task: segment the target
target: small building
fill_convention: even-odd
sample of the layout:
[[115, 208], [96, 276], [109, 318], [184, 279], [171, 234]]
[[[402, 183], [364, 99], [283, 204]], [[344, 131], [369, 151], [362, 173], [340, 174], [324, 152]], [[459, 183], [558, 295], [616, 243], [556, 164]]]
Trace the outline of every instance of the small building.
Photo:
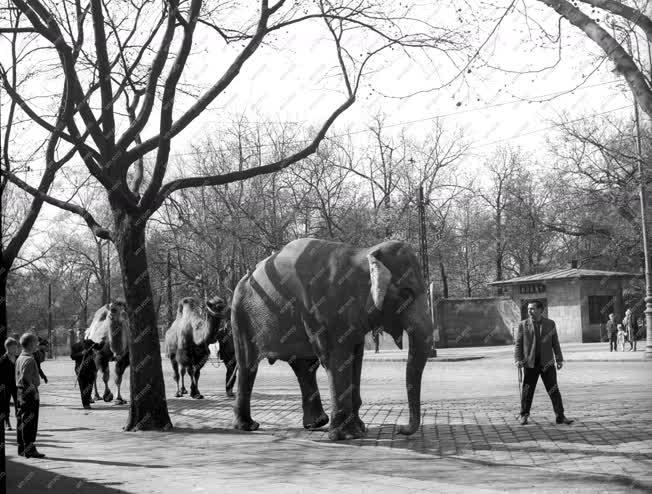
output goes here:
[[618, 321], [624, 316], [623, 297], [623, 287], [630, 280], [644, 276], [640, 274], [573, 268], [567, 268], [500, 281], [496, 281], [488, 284], [498, 288], [498, 294], [509, 297], [520, 311], [521, 320], [527, 318], [527, 304], [540, 299], [544, 304], [545, 310], [544, 314], [555, 321], [561, 342], [600, 342], [609, 313], [615, 313]]

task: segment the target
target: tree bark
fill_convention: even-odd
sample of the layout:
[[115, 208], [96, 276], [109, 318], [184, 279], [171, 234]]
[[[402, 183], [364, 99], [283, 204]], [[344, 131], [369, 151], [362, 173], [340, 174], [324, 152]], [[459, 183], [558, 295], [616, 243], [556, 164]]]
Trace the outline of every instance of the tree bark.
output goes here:
[[442, 294], [443, 298], [447, 299], [449, 297], [449, 293], [447, 276], [444, 264], [440, 260], [439, 267], [440, 265], [440, 270], [442, 281]]
[[115, 242], [121, 266], [123, 287], [130, 320], [130, 340], [129, 344], [130, 374], [130, 400], [129, 415], [125, 430], [164, 430], [172, 427], [168, 412], [165, 394], [157, 320], [147, 260], [145, 237], [145, 222], [138, 217], [132, 216], [114, 208], [115, 230]]
[[3, 345], [7, 337], [7, 301], [6, 297], [7, 291], [7, 285], [8, 269], [4, 266], [0, 266], [0, 344]]

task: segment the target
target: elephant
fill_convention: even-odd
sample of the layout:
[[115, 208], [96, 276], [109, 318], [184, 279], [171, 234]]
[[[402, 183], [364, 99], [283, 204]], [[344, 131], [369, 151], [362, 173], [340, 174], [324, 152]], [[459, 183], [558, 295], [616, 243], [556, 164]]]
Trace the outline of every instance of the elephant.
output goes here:
[[410, 246], [400, 241], [387, 241], [368, 248], [357, 248], [343, 243], [304, 237], [293, 241], [260, 263], [240, 280], [234, 292], [231, 319], [239, 375], [234, 412], [233, 428], [249, 431], [256, 430], [260, 425], [251, 418], [250, 401], [259, 362], [263, 359], [288, 361], [295, 372], [301, 388], [305, 424], [326, 425], [315, 376], [319, 362], [328, 374], [332, 408], [330, 418], [329, 437], [332, 441], [365, 437], [366, 427], [359, 415], [361, 404], [360, 383], [365, 333], [382, 330], [392, 336], [398, 347], [402, 348], [403, 330], [408, 334], [409, 348], [406, 370], [406, 382], [409, 413], [409, 424], [397, 428], [400, 434], [411, 435], [418, 430], [420, 423], [420, 406], [421, 378], [433, 340], [433, 324], [429, 314], [426, 289], [417, 257]]

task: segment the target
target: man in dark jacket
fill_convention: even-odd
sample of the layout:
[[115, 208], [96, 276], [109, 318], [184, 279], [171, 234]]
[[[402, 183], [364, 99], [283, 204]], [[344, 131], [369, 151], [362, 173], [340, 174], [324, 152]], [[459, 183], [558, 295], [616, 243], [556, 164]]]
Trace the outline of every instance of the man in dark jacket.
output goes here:
[[573, 421], [565, 417], [561, 395], [557, 383], [557, 376], [555, 366], [555, 360], [557, 369], [561, 369], [563, 365], [563, 358], [554, 321], [543, 317], [543, 305], [539, 300], [528, 304], [528, 310], [529, 318], [519, 324], [515, 347], [515, 365], [524, 368], [523, 386], [521, 396], [521, 404], [520, 421], [521, 425], [527, 424], [534, 394], [539, 376], [541, 377], [552, 402], [557, 424], [569, 424]]
[[85, 409], [91, 409], [93, 387], [97, 374], [97, 369], [94, 359], [94, 350], [100, 350], [103, 344], [96, 344], [90, 339], [78, 341], [74, 343], [74, 333], [71, 329], [69, 333], [70, 343], [71, 359], [75, 360], [75, 371], [80, 392], [82, 404]]
[[609, 319], [606, 324], [606, 330], [609, 338], [610, 346], [610, 352], [617, 351], [617, 336], [618, 330], [614, 312], [609, 314]]

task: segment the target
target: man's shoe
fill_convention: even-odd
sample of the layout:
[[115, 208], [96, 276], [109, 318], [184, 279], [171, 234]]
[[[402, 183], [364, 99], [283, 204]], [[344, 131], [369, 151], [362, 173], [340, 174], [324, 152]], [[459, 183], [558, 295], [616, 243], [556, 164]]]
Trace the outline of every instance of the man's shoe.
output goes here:
[[528, 415], [523, 415], [522, 417], [521, 415], [519, 421], [520, 425], [527, 425], [528, 421]]
[[18, 455], [21, 456], [25, 456], [24, 450], [20, 449], [18, 451]]
[[562, 416], [556, 418], [556, 423], [558, 424], [562, 424], [569, 425], [573, 423], [575, 421], [564, 416]]
[[24, 457], [25, 456], [27, 458], [43, 458], [47, 455], [41, 453], [34, 449], [33, 451], [29, 453], [25, 453]]
[[84, 409], [88, 410], [92, 409], [90, 404], [84, 404], [83, 407]]

